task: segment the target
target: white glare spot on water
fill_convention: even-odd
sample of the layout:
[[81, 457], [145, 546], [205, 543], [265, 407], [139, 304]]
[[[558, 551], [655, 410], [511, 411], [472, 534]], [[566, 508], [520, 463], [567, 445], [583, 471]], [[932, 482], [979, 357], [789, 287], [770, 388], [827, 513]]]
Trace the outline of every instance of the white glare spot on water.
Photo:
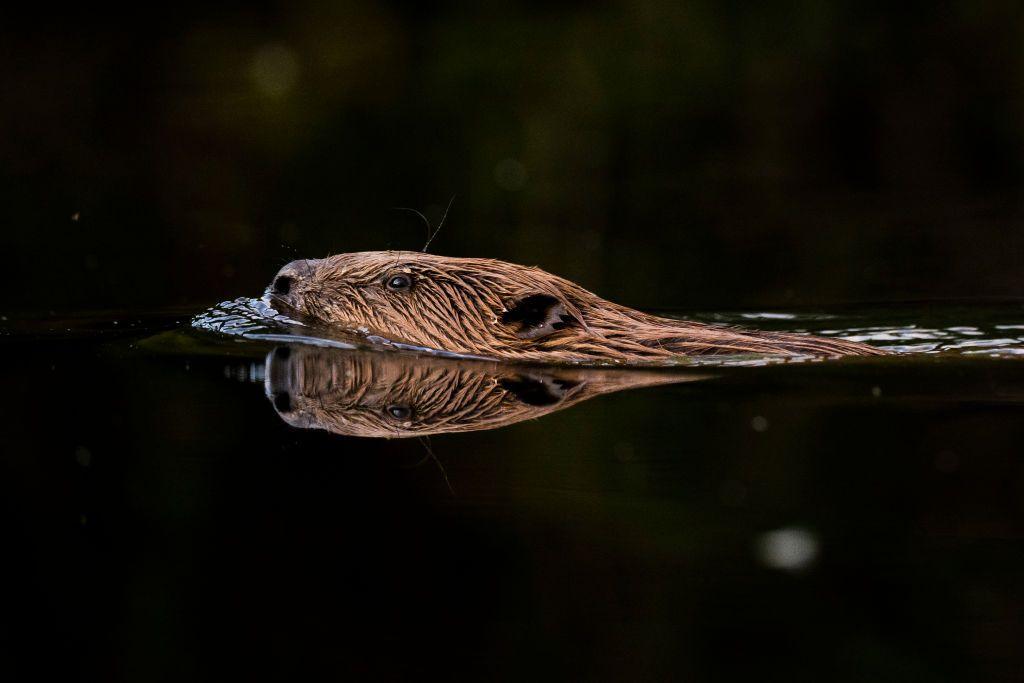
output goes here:
[[962, 352], [963, 355], [981, 355], [992, 358], [1011, 358], [1024, 356], [1024, 348], [1008, 348], [986, 349], [967, 350]]
[[741, 317], [745, 319], [782, 320], [792, 320], [796, 319], [796, 315], [788, 313], [768, 312], [756, 312], [752, 313], [742, 313]]
[[797, 527], [787, 527], [762, 534], [756, 541], [756, 553], [759, 560], [767, 567], [791, 571], [797, 571], [807, 568], [817, 557], [819, 550], [819, 541], [813, 533], [805, 529]]
[[519, 160], [512, 158], [508, 158], [501, 161], [495, 166], [494, 173], [495, 180], [499, 187], [508, 191], [518, 191], [525, 185], [527, 178], [527, 172], [525, 167]]
[[768, 429], [769, 425], [769, 421], [763, 416], [758, 415], [751, 419], [751, 427], [754, 431], [759, 432], [764, 432]]
[[871, 393], [874, 398], [880, 398], [882, 394], [882, 390], [879, 386], [875, 386], [871, 388]]
[[294, 52], [286, 46], [281, 44], [269, 44], [258, 49], [253, 56], [249, 68], [249, 75], [256, 88], [265, 95], [276, 98], [282, 97], [288, 94], [294, 86], [299, 74], [299, 64]]
[[977, 339], [967, 340], [954, 344], [946, 345], [946, 349], [986, 348], [1009, 346], [1015, 345], [1019, 343], [1017, 339], [1013, 338], [1003, 338], [999, 339], [987, 339], [979, 340]]

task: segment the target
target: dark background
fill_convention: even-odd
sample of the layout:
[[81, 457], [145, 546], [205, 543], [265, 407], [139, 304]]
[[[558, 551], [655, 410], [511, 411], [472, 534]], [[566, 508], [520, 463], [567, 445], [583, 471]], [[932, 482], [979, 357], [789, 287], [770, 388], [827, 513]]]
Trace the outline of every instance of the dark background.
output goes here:
[[[378, 680], [1019, 681], [1024, 637], [1024, 419], [1024, 366], [1011, 359], [916, 354], [870, 361], [718, 369], [705, 381], [613, 394], [504, 429], [433, 437], [434, 462], [418, 440], [365, 440], [290, 427], [278, 418], [258, 376], [267, 348], [190, 331], [188, 316], [218, 301], [259, 294], [280, 265], [292, 258], [361, 249], [420, 249], [427, 232], [408, 206], [437, 222], [453, 195], [452, 211], [431, 250], [537, 264], [632, 306], [711, 311], [741, 307], [845, 309], [843, 304], [916, 300], [908, 306], [853, 307], [857, 325], [898, 323], [957, 329], [987, 319], [1020, 324], [1024, 154], [1024, 7], [1014, 2], [885, 3], [810, 1], [751, 5], [740, 2], [179, 4], [152, 7], [0, 10], [0, 242], [5, 257], [0, 304], [0, 680]], [[766, 532], [805, 528], [820, 546], [814, 562], [798, 572], [767, 567], [755, 550]]]
[[426, 230], [414, 215], [391, 207], [415, 207], [436, 222], [453, 195], [454, 208], [431, 250], [450, 255], [489, 256], [542, 266], [628, 304], [663, 307], [792, 306], [911, 299], [1018, 296], [1021, 291], [1021, 190], [1024, 173], [1024, 10], [1015, 2], [814, 2], [793, 2], [419, 3], [324, 2], [189, 4], [105, 12], [83, 9], [4, 17], [0, 31], [0, 202], [7, 281], [0, 302], [4, 310], [99, 309], [207, 303], [260, 292], [283, 261], [340, 251], [422, 247]]

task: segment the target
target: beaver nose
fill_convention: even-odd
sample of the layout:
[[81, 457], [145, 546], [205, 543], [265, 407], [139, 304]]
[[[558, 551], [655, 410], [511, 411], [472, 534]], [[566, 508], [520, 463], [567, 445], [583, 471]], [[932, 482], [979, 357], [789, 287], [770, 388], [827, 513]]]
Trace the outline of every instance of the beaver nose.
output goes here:
[[281, 297], [285, 297], [291, 294], [295, 294], [298, 287], [303, 281], [307, 281], [313, 277], [319, 260], [309, 259], [297, 259], [283, 266], [278, 272], [269, 289], [271, 294]]
[[291, 277], [287, 275], [278, 275], [272, 283], [272, 293], [279, 295], [286, 295], [290, 293], [292, 281]]

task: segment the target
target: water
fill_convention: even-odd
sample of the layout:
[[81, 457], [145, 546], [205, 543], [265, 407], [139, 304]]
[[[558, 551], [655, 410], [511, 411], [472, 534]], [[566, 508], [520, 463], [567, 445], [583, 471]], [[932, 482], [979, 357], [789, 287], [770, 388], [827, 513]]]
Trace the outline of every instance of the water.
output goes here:
[[[1024, 306], [1014, 304], [981, 309], [946, 307], [935, 310], [852, 311], [841, 314], [777, 312], [689, 313], [659, 312], [667, 317], [783, 331], [804, 332], [867, 343], [898, 354], [982, 355], [996, 359], [1024, 355]], [[262, 299], [241, 298], [219, 304], [195, 316], [191, 325], [196, 329], [266, 342], [295, 343], [347, 349], [403, 350], [453, 358], [475, 358], [471, 356], [404, 344], [371, 334], [365, 329], [343, 330], [295, 320], [277, 311]], [[731, 366], [812, 360], [808, 358], [776, 357], [772, 358], [743, 356], [729, 357], [716, 356], [712, 358], [679, 359], [678, 364], [692, 366]]]
[[1024, 307], [1017, 303], [982, 306], [913, 306], [868, 310], [684, 314], [705, 320], [843, 336], [903, 352], [891, 357], [783, 364], [749, 357], [668, 369], [520, 368], [399, 348], [384, 340], [319, 331], [243, 300], [202, 313], [181, 310], [4, 320], [3, 533], [8, 542], [7, 668], [27, 679], [52, 673], [107, 680], [208, 680], [303, 677], [627, 680], [1012, 680], [1022, 671], [1024, 544], [1024, 422]]

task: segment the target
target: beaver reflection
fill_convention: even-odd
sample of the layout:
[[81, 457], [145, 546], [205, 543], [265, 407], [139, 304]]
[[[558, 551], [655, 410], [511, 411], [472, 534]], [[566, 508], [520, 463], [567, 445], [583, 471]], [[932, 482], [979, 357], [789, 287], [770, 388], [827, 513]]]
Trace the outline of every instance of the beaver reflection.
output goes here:
[[341, 435], [393, 438], [492, 429], [549, 414], [595, 396], [624, 389], [691, 381], [703, 378], [699, 375], [610, 369], [531, 368], [481, 361], [463, 361], [367, 351], [355, 351], [306, 346], [281, 346], [267, 355], [265, 391], [281, 418], [295, 428], [322, 429]]

